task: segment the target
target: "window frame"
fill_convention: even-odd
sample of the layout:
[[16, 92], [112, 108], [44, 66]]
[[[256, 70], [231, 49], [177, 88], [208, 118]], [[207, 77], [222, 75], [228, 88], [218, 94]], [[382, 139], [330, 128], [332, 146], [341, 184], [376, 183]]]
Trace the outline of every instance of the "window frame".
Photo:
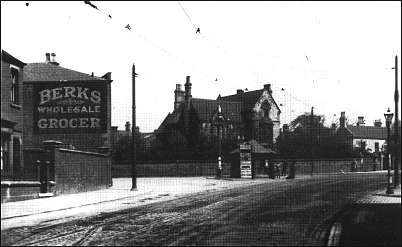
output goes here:
[[[20, 68], [14, 65], [10, 64], [11, 83], [10, 98], [11, 103], [16, 105], [20, 105], [20, 93], [19, 91], [20, 87], [19, 82], [20, 84]], [[12, 75], [14, 75], [13, 71], [16, 71], [15, 77]], [[15, 78], [17, 79], [14, 79]]]

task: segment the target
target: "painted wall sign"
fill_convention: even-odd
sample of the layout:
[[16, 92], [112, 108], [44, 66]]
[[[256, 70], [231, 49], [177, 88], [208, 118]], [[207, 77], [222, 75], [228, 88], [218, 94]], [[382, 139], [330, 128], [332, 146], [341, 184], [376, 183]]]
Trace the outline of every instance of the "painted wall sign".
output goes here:
[[34, 133], [105, 133], [107, 125], [107, 86], [103, 84], [85, 83], [52, 83], [50, 84], [42, 84], [34, 86], [33, 112], [34, 128]]

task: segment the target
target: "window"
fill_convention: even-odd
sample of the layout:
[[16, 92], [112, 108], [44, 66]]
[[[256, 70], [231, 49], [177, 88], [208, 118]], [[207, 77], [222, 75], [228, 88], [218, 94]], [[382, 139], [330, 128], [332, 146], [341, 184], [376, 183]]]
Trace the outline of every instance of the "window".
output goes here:
[[269, 105], [268, 101], [264, 101], [261, 106], [262, 111], [263, 109], [264, 116], [265, 118], [269, 118], [270, 108], [271, 110], [270, 103]]
[[375, 152], [379, 152], [379, 142], [375, 142]]
[[7, 172], [10, 170], [9, 159], [9, 137], [6, 137], [2, 135], [1, 142], [1, 170]]
[[13, 67], [11, 67], [11, 77], [12, 81], [11, 88], [11, 102], [17, 104], [19, 103], [19, 70]]

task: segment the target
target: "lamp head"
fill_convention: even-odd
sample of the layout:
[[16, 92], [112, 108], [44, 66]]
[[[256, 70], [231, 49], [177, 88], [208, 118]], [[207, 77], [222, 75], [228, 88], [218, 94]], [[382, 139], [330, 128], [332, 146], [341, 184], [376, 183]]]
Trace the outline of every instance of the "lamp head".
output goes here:
[[386, 113], [384, 113], [385, 120], [386, 118], [386, 123], [389, 124], [391, 123], [392, 119], [394, 114], [390, 111], [390, 109], [389, 107]]

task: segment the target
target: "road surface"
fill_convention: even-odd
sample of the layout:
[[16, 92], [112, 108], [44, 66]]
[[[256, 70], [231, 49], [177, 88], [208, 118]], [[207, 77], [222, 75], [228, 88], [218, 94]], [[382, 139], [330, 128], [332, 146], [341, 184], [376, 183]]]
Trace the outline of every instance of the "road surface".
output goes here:
[[304, 179], [288, 180], [284, 179], [275, 183], [249, 185], [236, 188], [205, 192], [183, 197], [169, 201], [150, 204], [112, 213], [108, 213], [63, 223], [54, 223], [50, 221], [37, 226], [21, 227], [6, 230], [1, 232], [1, 245], [146, 245], [304, 245], [325, 245], [330, 223], [330, 218], [351, 202], [368, 193], [386, 187], [386, 175], [382, 173], [361, 173], [359, 174], [345, 174], [314, 176]]

